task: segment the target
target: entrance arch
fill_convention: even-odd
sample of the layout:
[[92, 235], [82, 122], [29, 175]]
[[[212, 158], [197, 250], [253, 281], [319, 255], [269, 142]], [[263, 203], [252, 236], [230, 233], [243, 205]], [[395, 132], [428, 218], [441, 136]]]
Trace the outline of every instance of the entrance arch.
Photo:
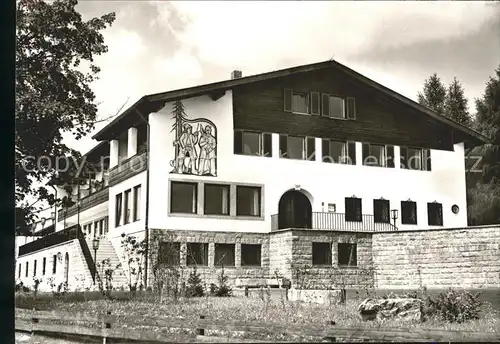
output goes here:
[[279, 201], [278, 220], [278, 229], [293, 228], [312, 228], [312, 206], [307, 196], [302, 192], [295, 190], [289, 190], [283, 194]]

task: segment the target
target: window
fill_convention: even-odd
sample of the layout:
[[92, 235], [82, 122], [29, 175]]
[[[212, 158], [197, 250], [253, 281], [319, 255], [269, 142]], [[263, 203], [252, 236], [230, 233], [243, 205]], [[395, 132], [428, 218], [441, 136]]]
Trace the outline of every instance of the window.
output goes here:
[[119, 163], [120, 163], [125, 159], [127, 158], [128, 154], [128, 132], [124, 132], [118, 139], [118, 151]]
[[37, 260], [35, 260], [34, 263], [33, 277], [37, 276], [36, 275], [37, 265]]
[[402, 214], [401, 223], [404, 224], [417, 224], [417, 212], [416, 203], [411, 201], [402, 201], [401, 204], [401, 210]]
[[141, 185], [139, 185], [134, 187], [134, 208], [133, 221], [137, 221], [141, 219], [140, 218], [141, 214], [140, 215], [141, 209], [140, 210], [141, 204]]
[[415, 170], [422, 170], [431, 171], [431, 153], [430, 149], [426, 149], [406, 147], [401, 147], [401, 167], [406, 169]]
[[168, 266], [175, 266], [179, 265], [180, 257], [180, 242], [161, 242], [159, 246], [158, 255], [158, 264], [164, 264]]
[[115, 214], [115, 227], [119, 227], [121, 223], [122, 205], [122, 194], [118, 194], [116, 195]]
[[261, 216], [261, 188], [259, 187], [241, 186], [237, 186], [236, 199], [237, 199], [236, 210], [236, 214], [239, 216]]
[[217, 266], [234, 266], [235, 264], [235, 244], [217, 244], [216, 242], [215, 247], [215, 252], [214, 265]]
[[46, 257], [44, 257], [42, 263], [42, 275], [45, 275], [46, 271]]
[[345, 267], [347, 266], [351, 267], [353, 266], [357, 266], [357, 244], [349, 243], [338, 243], [338, 265], [341, 266]]
[[326, 265], [331, 266], [332, 264], [332, 257], [331, 244], [329, 243], [317, 242], [313, 242], [312, 245], [312, 257], [313, 265]]
[[338, 118], [342, 119], [346, 118], [351, 119], [356, 119], [355, 99], [350, 97], [344, 98], [327, 94], [322, 94], [322, 116], [333, 118]]
[[197, 214], [197, 183], [175, 182], [171, 182], [171, 213], [188, 213]]
[[336, 141], [329, 139], [322, 139], [322, 148], [323, 162], [334, 163], [338, 163], [349, 164], [356, 165], [355, 142]]
[[108, 230], [108, 217], [104, 218], [104, 229], [103, 227], [104, 234], [107, 234]]
[[18, 278], [22, 277], [21, 276], [21, 272], [22, 266], [20, 263], [18, 266]]
[[236, 130], [234, 132], [234, 154], [253, 155], [267, 157], [272, 157], [272, 137], [271, 133], [263, 133], [246, 131]]
[[259, 244], [241, 244], [241, 266], [261, 266], [261, 245]]
[[125, 203], [124, 220], [124, 224], [126, 224], [130, 223], [130, 218], [132, 211], [132, 203], [131, 190], [129, 189], [125, 191]]
[[370, 166], [390, 167], [394, 167], [394, 146], [386, 145], [363, 143], [363, 165]]
[[57, 255], [53, 255], [53, 262], [52, 273], [54, 274], [56, 273], [57, 263]]
[[380, 199], [374, 199], [373, 208], [374, 206], [374, 222], [377, 223], [389, 223], [390, 221], [390, 204], [388, 200]]
[[104, 234], [104, 219], [103, 219], [99, 221], [99, 236], [103, 236]]
[[442, 204], [435, 202], [433, 203], [429, 203], [427, 204], [428, 214], [428, 225], [437, 226], [442, 226], [443, 224]]
[[361, 199], [352, 197], [350, 198], [345, 198], [345, 220], [348, 221], [352, 221], [361, 222], [362, 220], [362, 204]]
[[330, 117], [339, 118], [345, 118], [345, 110], [344, 99], [338, 97], [330, 96], [329, 99], [329, 115]]
[[187, 265], [208, 266], [208, 243], [187, 243]]
[[293, 112], [307, 114], [309, 113], [309, 96], [308, 94], [304, 92], [304, 93], [291, 90], [291, 111]]
[[280, 135], [280, 157], [285, 158], [291, 159], [306, 160], [315, 160], [315, 139], [311, 137], [307, 138], [295, 136]]
[[26, 262], [25, 267], [25, 271], [26, 269], [25, 273], [25, 277], [28, 277], [29, 271], [29, 262]]
[[229, 215], [229, 193], [230, 189], [229, 185], [204, 184], [204, 214], [225, 215]]

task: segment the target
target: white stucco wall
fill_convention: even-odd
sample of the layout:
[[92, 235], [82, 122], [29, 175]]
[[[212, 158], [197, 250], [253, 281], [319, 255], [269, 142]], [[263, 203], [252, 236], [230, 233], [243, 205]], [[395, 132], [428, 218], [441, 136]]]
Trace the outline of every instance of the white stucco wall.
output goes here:
[[[80, 288], [90, 287], [92, 283], [91, 275], [83, 257], [79, 244], [77, 240], [73, 240], [68, 242], [30, 253], [29, 255], [18, 257], [16, 261], [15, 272], [15, 277], [16, 283], [23, 282], [23, 284], [33, 290], [34, 278], [42, 279], [39, 287], [39, 291], [52, 291], [51, 282], [55, 285], [54, 290], [57, 290], [57, 286], [65, 281], [65, 254], [69, 253], [68, 282], [68, 286], [69, 290], [74, 290]], [[53, 273], [53, 256], [58, 254], [60, 252], [61, 260], [57, 259], [56, 274]], [[43, 274], [43, 258], [46, 258], [45, 274]], [[36, 275], [34, 275], [34, 261], [37, 261]], [[26, 262], [28, 262], [28, 276], [26, 276]], [[21, 275], [19, 278], [19, 266], [21, 266]]]
[[[203, 96], [182, 100], [188, 119], [207, 118], [217, 125], [217, 177], [204, 177], [189, 175], [169, 174], [172, 168], [169, 164], [174, 157], [174, 145], [175, 134], [171, 129], [174, 122], [172, 118], [172, 103], [166, 103], [165, 107], [158, 112], [150, 115], [151, 134], [150, 159], [151, 177], [150, 202], [150, 228], [219, 230], [224, 231], [267, 232], [271, 227], [271, 215], [277, 213], [279, 200], [283, 193], [299, 185], [312, 197], [312, 211], [326, 211], [327, 203], [334, 203], [338, 213], [344, 213], [344, 198], [354, 196], [362, 198], [362, 214], [373, 214], [373, 200], [382, 197], [389, 200], [391, 209], [399, 209], [400, 217], [395, 223], [400, 229], [429, 228], [427, 218], [427, 202], [436, 201], [443, 204], [443, 217], [444, 227], [458, 227], [467, 225], [464, 155], [464, 144], [456, 144], [454, 152], [432, 150], [432, 171], [418, 171], [395, 168], [385, 168], [362, 165], [362, 146], [360, 142], [356, 143], [357, 166], [325, 163], [321, 162], [321, 140], [316, 138], [316, 151], [317, 161], [288, 160], [279, 158], [279, 134], [273, 134], [273, 158], [246, 156], [233, 154], [233, 133], [232, 94], [229, 90], [225, 96], [214, 102], [207, 96]], [[234, 182], [264, 184], [264, 220], [243, 220], [229, 217], [224, 219], [189, 216], [168, 216], [169, 204], [168, 195], [169, 181], [175, 179], [216, 182]], [[417, 202], [418, 224], [414, 226], [401, 225], [401, 201], [409, 199]], [[452, 214], [451, 207], [455, 203], [461, 208], [458, 214]], [[399, 161], [399, 147], [395, 147], [395, 160]]]
[[[145, 225], [146, 203], [146, 172], [144, 171], [120, 183], [110, 187], [109, 194], [109, 204], [107, 210], [109, 214], [109, 229], [108, 238], [115, 244], [115, 239], [119, 238], [122, 233], [135, 235], [139, 232], [144, 231]], [[140, 220], [133, 222], [133, 214], [130, 215], [131, 222], [125, 225], [123, 223], [124, 206], [122, 209], [122, 224], [118, 227], [116, 227], [115, 215], [116, 195], [125, 191], [131, 188], [131, 192], [130, 196], [133, 197], [133, 188], [138, 185], [141, 185]], [[125, 202], [124, 195], [121, 202]], [[115, 249], [118, 246], [114, 245]]]

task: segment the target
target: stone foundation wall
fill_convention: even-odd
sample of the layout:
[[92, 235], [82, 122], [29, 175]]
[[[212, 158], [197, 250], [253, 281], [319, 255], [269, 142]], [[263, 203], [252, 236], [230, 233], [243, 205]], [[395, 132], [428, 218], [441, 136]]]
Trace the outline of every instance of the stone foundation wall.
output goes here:
[[[371, 234], [367, 233], [343, 232], [304, 230], [292, 230], [292, 262], [291, 266], [292, 274], [292, 286], [301, 289], [332, 289], [345, 288], [356, 289], [373, 288], [372, 241]], [[339, 267], [338, 260], [338, 243], [352, 243], [356, 244], [357, 257], [357, 265], [352, 267]], [[332, 255], [331, 262], [331, 266], [313, 266], [312, 242], [330, 243]]]
[[449, 229], [378, 233], [373, 234], [373, 256], [375, 272], [375, 289], [413, 289], [422, 286], [434, 289], [441, 289], [451, 287], [476, 288], [500, 288], [500, 225], [494, 226], [469, 227], [461, 229]]
[[[233, 286], [248, 285], [259, 285], [268, 284], [267, 280], [269, 276], [269, 235], [266, 233], [251, 233], [229, 232], [173, 230], [160, 230], [156, 229], [151, 231], [151, 237], [157, 236], [160, 241], [180, 242], [180, 272], [182, 280], [187, 281], [189, 275], [195, 268], [191, 266], [187, 266], [187, 243], [208, 243], [208, 266], [197, 266], [197, 271], [200, 275], [202, 281], [208, 285], [211, 283], [217, 283], [217, 277], [223, 269], [219, 266], [215, 266], [215, 244], [235, 244], [235, 266], [224, 266], [224, 274], [229, 277], [229, 284]], [[241, 244], [261, 244], [261, 266], [241, 266]], [[151, 285], [153, 276], [150, 269], [148, 285]], [[154, 255], [152, 261], [157, 259]]]

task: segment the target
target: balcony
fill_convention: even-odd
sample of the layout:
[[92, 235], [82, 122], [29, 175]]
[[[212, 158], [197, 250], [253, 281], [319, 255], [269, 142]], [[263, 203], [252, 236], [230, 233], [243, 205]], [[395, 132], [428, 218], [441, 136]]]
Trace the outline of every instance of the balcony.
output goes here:
[[70, 227], [63, 230], [55, 232], [28, 243], [19, 247], [19, 256], [26, 255], [39, 250], [48, 248], [78, 238], [81, 233], [77, 225]]
[[115, 185], [129, 178], [146, 170], [148, 162], [148, 157], [147, 152], [139, 152], [138, 154], [124, 160], [110, 170], [109, 187]]
[[386, 222], [376, 222], [373, 215], [363, 214], [361, 217], [361, 221], [346, 221], [346, 215], [343, 213], [321, 212], [312, 212], [310, 220], [306, 219], [302, 221], [291, 221], [287, 219], [280, 218], [278, 214], [271, 215], [271, 231], [292, 228], [303, 228], [317, 230], [345, 231], [366, 232], [393, 231], [398, 230], [397, 227], [390, 223]]
[[[97, 205], [108, 201], [109, 197], [109, 189], [110, 188], [106, 187], [102, 189], [85, 197], [80, 200], [80, 207], [79, 211], [81, 212]], [[58, 212], [58, 218], [60, 222], [62, 218], [67, 218], [77, 214], [78, 212], [78, 208], [77, 204], [76, 204], [66, 209], [60, 209]]]

